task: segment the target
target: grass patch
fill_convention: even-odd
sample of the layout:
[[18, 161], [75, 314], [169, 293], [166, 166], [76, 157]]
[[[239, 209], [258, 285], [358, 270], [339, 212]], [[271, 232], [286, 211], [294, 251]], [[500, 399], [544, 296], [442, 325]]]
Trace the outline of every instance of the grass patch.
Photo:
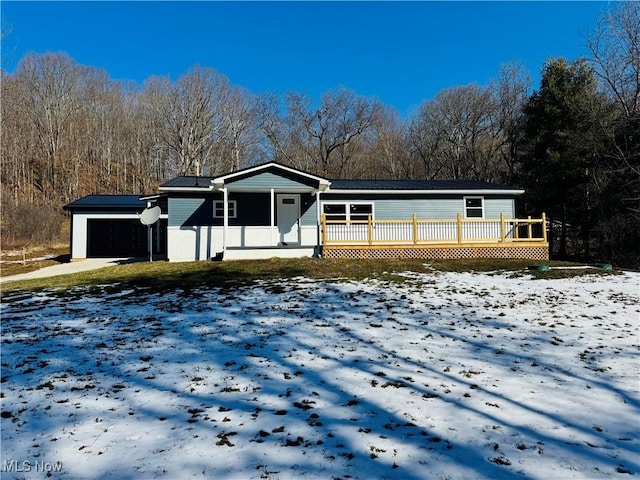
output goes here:
[[391, 277], [393, 272], [408, 271], [426, 271], [424, 261], [412, 260], [369, 260], [365, 261], [305, 258], [293, 259], [280, 259], [274, 258], [266, 260], [245, 260], [218, 262], [186, 262], [172, 263], [163, 261], [131, 263], [80, 273], [48, 278], [13, 282], [3, 284], [3, 290], [29, 290], [45, 288], [68, 288], [76, 286], [92, 286], [116, 284], [124, 288], [133, 287], [150, 287], [156, 289], [186, 289], [204, 286], [229, 286], [246, 284], [258, 280], [290, 278], [301, 276], [314, 279], [361, 279], [371, 277]]
[[[135, 288], [150, 288], [156, 291], [180, 289], [185, 290], [205, 286], [216, 287], [248, 284], [258, 280], [293, 278], [361, 280], [367, 278], [375, 278], [392, 282], [401, 282], [405, 279], [397, 273], [404, 272], [427, 272], [432, 271], [477, 272], [509, 271], [517, 275], [531, 275], [540, 279], [565, 278], [589, 274], [606, 275], [613, 272], [599, 269], [551, 270], [544, 272], [527, 271], [527, 266], [532, 264], [531, 260], [487, 259], [465, 260], [440, 260], [432, 261], [416, 259], [382, 260], [319, 259], [311, 258], [285, 259], [274, 258], [266, 260], [245, 260], [218, 262], [188, 262], [172, 263], [163, 261], [131, 263], [80, 273], [48, 278], [11, 282], [2, 285], [2, 291], [34, 290], [48, 288], [94, 287], [107, 285], [114, 289]], [[564, 262], [547, 262], [552, 266], [577, 265]]]
[[[581, 268], [589, 266], [573, 262], [563, 261], [546, 261], [542, 262], [529, 260], [515, 259], [457, 259], [453, 260], [439, 260], [430, 262], [431, 267], [439, 271], [462, 272], [513, 272], [513, 276], [524, 276], [529, 275], [536, 279], [547, 280], [569, 278], [590, 275], [604, 275], [619, 274], [620, 272], [613, 270], [606, 270], [599, 268]], [[527, 267], [541, 263], [550, 266], [552, 269], [545, 271], [531, 270]]]
[[460, 272], [481, 272], [504, 271], [523, 270], [533, 263], [532, 260], [510, 259], [449, 259], [445, 260], [436, 260], [426, 261], [434, 268], [439, 271]]
[[69, 261], [70, 257], [69, 252], [69, 246], [66, 244], [58, 244], [60, 245], [31, 247], [27, 249], [5, 250], [0, 253], [0, 277], [4, 277], [26, 273], [50, 266]]
[[590, 276], [597, 276], [618, 275], [622, 272], [614, 270], [606, 270], [599, 268], [562, 269], [557, 267], [581, 267], [585, 265], [571, 264], [567, 262], [548, 262], [553, 269], [546, 271], [537, 271], [517, 272], [516, 275], [524, 275], [528, 274], [539, 280], [565, 279], [577, 277]]

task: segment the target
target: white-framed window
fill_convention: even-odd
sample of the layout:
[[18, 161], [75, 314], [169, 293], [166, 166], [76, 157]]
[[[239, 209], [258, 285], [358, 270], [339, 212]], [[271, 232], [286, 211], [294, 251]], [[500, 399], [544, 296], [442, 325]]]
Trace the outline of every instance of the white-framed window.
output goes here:
[[323, 203], [323, 212], [327, 220], [342, 221], [367, 221], [370, 214], [374, 220], [374, 207], [373, 203], [361, 202], [331, 202], [329, 203]]
[[[217, 201], [213, 201], [213, 218], [224, 218], [224, 201], [220, 200], [215, 200]], [[237, 200], [229, 200], [228, 203], [228, 218], [237, 218]]]
[[344, 204], [323, 203], [323, 212], [327, 220], [339, 221], [343, 221], [347, 220], [347, 205], [343, 203]]
[[349, 219], [353, 221], [367, 221], [370, 214], [373, 220], [373, 204], [369, 203], [350, 203], [349, 206]]
[[472, 197], [471, 196], [467, 197], [464, 197], [464, 218], [484, 218], [484, 198], [480, 196], [476, 196]]

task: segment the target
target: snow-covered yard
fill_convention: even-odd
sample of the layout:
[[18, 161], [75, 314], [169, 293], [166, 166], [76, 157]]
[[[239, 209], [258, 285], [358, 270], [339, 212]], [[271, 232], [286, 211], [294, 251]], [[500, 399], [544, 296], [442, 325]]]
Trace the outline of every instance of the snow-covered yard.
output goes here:
[[639, 274], [582, 277], [564, 280], [538, 280], [506, 273], [433, 273], [404, 275], [403, 281], [317, 282], [302, 278], [263, 282], [248, 287], [167, 292], [123, 291], [106, 287], [98, 295], [79, 288], [68, 293], [5, 294], [2, 306], [2, 478], [43, 478], [48, 470], [54, 478], [275, 478], [380, 478], [425, 479], [522, 478], [623, 478], [640, 474], [640, 403]]

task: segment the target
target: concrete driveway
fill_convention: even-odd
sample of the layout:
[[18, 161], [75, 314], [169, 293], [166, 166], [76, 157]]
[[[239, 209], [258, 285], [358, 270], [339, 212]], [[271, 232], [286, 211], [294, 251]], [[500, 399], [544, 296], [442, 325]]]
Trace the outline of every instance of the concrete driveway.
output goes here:
[[16, 275], [4, 277], [0, 277], [0, 283], [4, 283], [14, 281], [26, 280], [51, 277], [76, 273], [98, 269], [142, 260], [141, 259], [121, 258], [96, 258], [94, 259], [88, 259], [55, 265], [47, 267], [34, 271]]

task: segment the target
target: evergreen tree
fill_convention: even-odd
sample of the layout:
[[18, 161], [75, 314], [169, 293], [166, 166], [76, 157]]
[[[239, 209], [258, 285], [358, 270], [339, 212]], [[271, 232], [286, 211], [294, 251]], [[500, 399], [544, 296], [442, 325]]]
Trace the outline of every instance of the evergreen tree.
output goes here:
[[550, 220], [552, 239], [556, 225], [560, 225], [559, 256], [565, 256], [569, 253], [568, 235], [572, 233], [571, 253], [588, 254], [589, 235], [595, 220], [592, 178], [593, 168], [603, 143], [603, 137], [595, 119], [606, 115], [606, 103], [598, 92], [592, 69], [585, 61], [580, 60], [570, 63], [561, 58], [549, 60], [543, 69], [540, 89], [533, 94], [524, 108], [523, 129], [524, 136], [520, 161], [520, 181], [527, 191], [526, 201], [529, 210], [544, 211]]

